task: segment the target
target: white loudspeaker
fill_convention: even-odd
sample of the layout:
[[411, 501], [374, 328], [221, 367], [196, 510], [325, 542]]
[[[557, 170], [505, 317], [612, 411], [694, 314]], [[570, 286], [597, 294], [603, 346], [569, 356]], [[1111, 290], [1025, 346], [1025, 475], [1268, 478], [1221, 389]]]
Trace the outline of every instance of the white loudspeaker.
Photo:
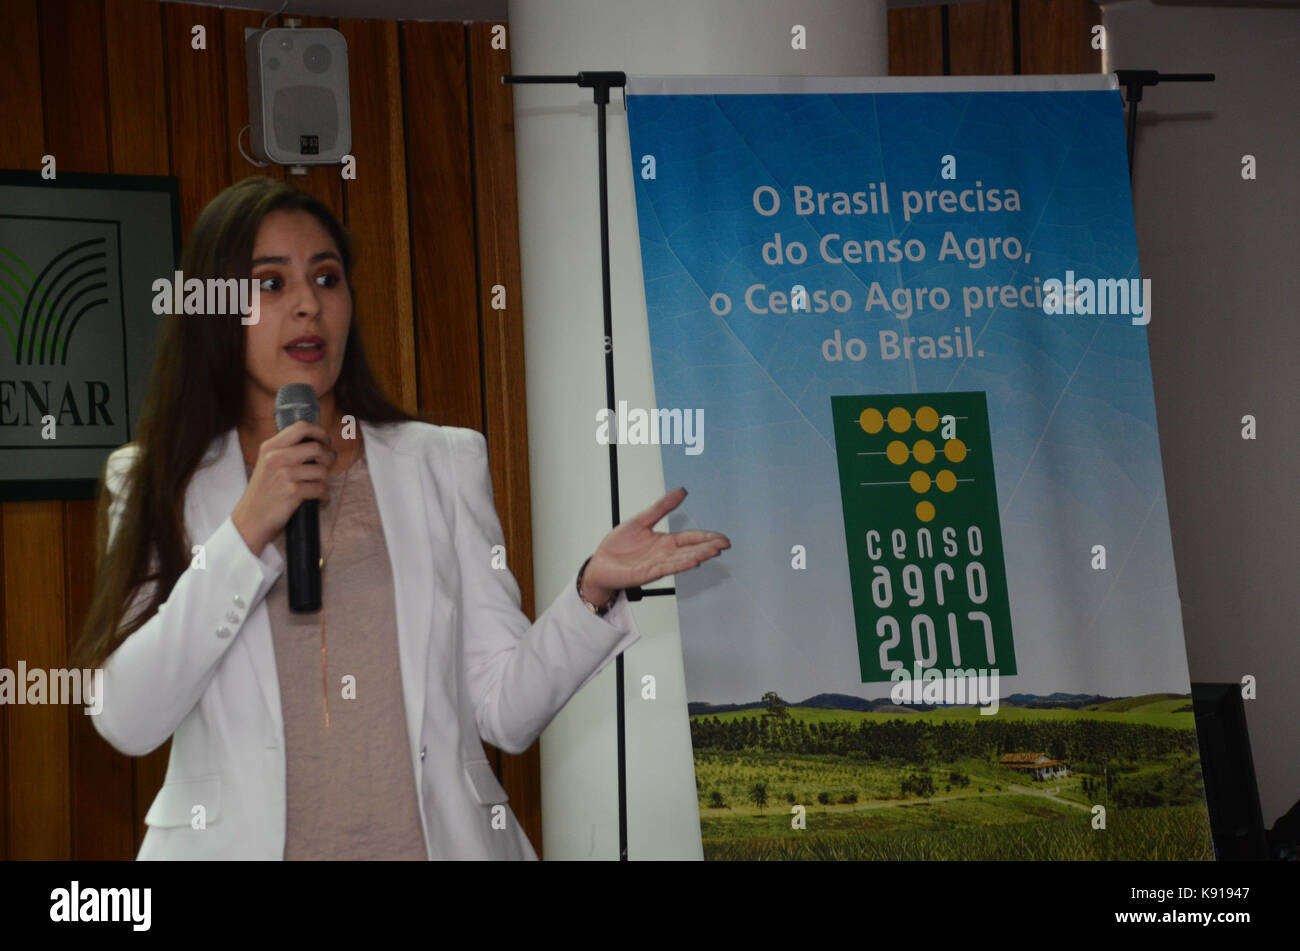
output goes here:
[[259, 160], [282, 165], [338, 164], [351, 149], [350, 106], [346, 41], [342, 34], [332, 29], [275, 28], [264, 30], [246, 30], [246, 54], [252, 151]]

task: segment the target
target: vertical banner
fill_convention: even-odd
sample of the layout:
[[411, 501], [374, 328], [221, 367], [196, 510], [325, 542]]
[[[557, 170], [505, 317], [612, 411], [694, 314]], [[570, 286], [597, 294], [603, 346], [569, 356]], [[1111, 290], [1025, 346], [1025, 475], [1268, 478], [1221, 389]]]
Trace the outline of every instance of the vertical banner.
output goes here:
[[1120, 96], [1109, 76], [919, 79], [630, 78], [626, 101], [657, 403], [598, 420], [611, 441], [659, 445], [667, 484], [691, 492], [672, 528], [707, 527], [728, 533], [733, 549], [676, 580], [704, 854], [708, 859], [1213, 859], [1172, 554], [1146, 337], [1154, 295], [1139, 275]]

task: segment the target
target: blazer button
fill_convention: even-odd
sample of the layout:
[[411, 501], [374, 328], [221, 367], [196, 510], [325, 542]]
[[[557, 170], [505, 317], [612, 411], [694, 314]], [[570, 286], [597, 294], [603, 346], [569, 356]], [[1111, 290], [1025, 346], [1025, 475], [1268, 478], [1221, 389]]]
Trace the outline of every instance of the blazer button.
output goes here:
[[227, 613], [226, 618], [227, 621], [232, 624], [236, 624], [240, 622], [242, 616], [232, 610]]
[[243, 608], [245, 606], [244, 601], [240, 595], [235, 594], [232, 599], [235, 606], [239, 608]]
[[217, 628], [216, 633], [219, 638], [225, 638], [229, 637], [231, 632], [226, 626], [223, 625]]
[[427, 747], [422, 747], [420, 753], [420, 758], [422, 761], [425, 759], [426, 751]]

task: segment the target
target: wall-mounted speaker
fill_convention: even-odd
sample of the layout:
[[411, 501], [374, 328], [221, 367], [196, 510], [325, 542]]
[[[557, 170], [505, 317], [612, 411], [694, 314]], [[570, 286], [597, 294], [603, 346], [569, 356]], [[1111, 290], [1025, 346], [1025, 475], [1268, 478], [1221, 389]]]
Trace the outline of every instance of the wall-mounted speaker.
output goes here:
[[338, 164], [351, 149], [350, 106], [346, 41], [342, 34], [332, 29], [277, 28], [245, 31], [252, 152], [261, 161], [284, 165]]

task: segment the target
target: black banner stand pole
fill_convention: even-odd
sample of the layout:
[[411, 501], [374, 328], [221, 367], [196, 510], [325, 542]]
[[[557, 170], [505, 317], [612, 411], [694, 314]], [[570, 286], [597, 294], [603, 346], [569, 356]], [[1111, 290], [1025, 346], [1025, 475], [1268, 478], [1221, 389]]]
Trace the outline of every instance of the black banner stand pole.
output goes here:
[[1128, 163], [1131, 183], [1133, 176], [1133, 168], [1137, 126], [1137, 115], [1138, 103], [1143, 99], [1143, 88], [1165, 82], [1213, 82], [1216, 78], [1214, 73], [1190, 73], [1182, 74], [1160, 73], [1155, 70], [1115, 70], [1114, 72], [1120, 85], [1124, 87], [1126, 99], [1129, 105], [1127, 136]]
[[[612, 87], [624, 88], [626, 84], [626, 73], [619, 71], [582, 71], [574, 75], [504, 75], [501, 82], [511, 84], [571, 84], [592, 89], [597, 112], [599, 214], [600, 224], [606, 392], [606, 404], [611, 415], [616, 413], [612, 328], [607, 166], [606, 111]], [[623, 654], [616, 657], [616, 713], [619, 825], [619, 860], [628, 860], [626, 781], [626, 757]], [[611, 524], [616, 527], [622, 521], [620, 516], [617, 444], [616, 439], [609, 442]], [[634, 602], [646, 597], [676, 594], [674, 587], [649, 588], [633, 587], [625, 590], [628, 600]]]

